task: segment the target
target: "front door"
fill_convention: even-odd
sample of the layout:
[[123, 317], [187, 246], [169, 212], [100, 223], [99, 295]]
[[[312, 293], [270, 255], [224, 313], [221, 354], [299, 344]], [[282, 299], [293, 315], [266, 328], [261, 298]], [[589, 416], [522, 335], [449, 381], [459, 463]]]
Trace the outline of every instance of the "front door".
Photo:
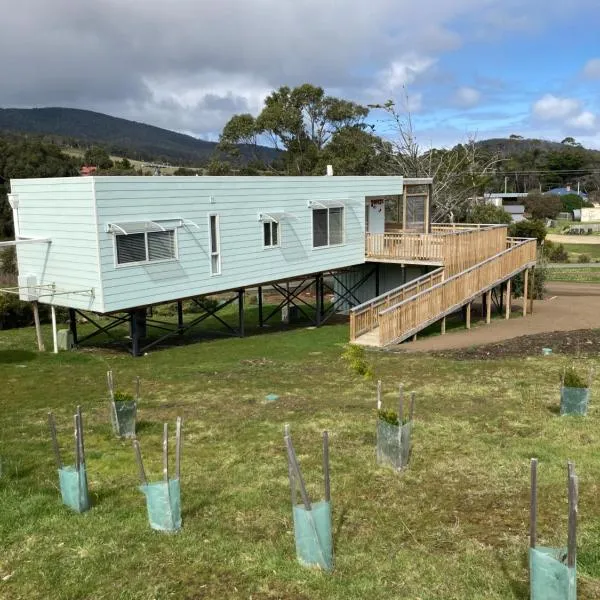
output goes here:
[[373, 197], [368, 199], [366, 205], [366, 231], [369, 233], [383, 234], [385, 231], [385, 203], [383, 198], [377, 198]]

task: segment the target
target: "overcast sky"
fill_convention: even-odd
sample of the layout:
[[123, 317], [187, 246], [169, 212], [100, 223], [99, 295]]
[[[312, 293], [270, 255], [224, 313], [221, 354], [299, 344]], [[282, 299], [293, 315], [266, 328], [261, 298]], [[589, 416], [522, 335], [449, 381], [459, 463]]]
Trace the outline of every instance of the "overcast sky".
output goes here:
[[[0, 107], [63, 106], [85, 108], [152, 124], [214, 140], [229, 117], [236, 112], [258, 113], [265, 95], [276, 87], [310, 82], [325, 87], [328, 93], [365, 103], [382, 102], [391, 97], [402, 103], [406, 88], [421, 144], [451, 145], [474, 133], [480, 139], [513, 133], [559, 140], [570, 134], [588, 146], [600, 147], [600, 2], [594, 0], [292, 0], [57, 0], [0, 0], [2, 9]], [[380, 123], [381, 134], [388, 128]]]

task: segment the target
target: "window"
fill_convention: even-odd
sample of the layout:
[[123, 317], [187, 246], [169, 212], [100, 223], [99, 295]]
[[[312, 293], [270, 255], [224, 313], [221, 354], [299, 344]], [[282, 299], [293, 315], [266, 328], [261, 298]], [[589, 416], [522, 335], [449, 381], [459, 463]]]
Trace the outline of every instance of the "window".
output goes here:
[[118, 234], [115, 236], [116, 244], [116, 249], [117, 265], [121, 265], [172, 260], [177, 258], [176, 252], [175, 231], [173, 230], [160, 231], [128, 234]]
[[210, 263], [211, 275], [219, 275], [221, 271], [220, 254], [220, 242], [219, 219], [219, 215], [214, 215], [209, 215], [209, 231]]
[[313, 209], [312, 213], [313, 223], [313, 247], [320, 247], [344, 244], [344, 207], [332, 207], [331, 208]]
[[278, 222], [272, 221], [264, 221], [263, 224], [263, 241], [265, 247], [275, 247], [279, 246], [279, 226]]

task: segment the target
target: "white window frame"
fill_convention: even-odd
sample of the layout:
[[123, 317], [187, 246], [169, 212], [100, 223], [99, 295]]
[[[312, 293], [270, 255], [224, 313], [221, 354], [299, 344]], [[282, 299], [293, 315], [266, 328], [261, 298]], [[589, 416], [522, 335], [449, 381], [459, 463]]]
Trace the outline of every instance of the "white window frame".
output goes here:
[[[278, 221], [269, 219], [271, 220], [267, 220], [261, 221], [262, 229], [262, 237], [263, 249], [268, 250], [277, 248], [281, 247], [281, 223]], [[277, 227], [277, 244], [270, 243], [269, 245], [265, 244], [265, 240], [264, 229], [265, 224], [268, 224], [270, 227], [270, 239], [272, 243], [273, 238], [273, 224]]]
[[[176, 227], [170, 227], [163, 230], [164, 231], [173, 231], [174, 239], [174, 257], [165, 259], [153, 260], [149, 260], [148, 234], [157, 233], [162, 233], [160, 232], [153, 231], [139, 232], [127, 234], [114, 233], [113, 238], [114, 266], [118, 269], [137, 266], [142, 266], [166, 263], [179, 261], [178, 233]], [[118, 260], [117, 237], [126, 237], [129, 235], [135, 235], [137, 234], [144, 234], [146, 260], [142, 261], [129, 262], [125, 263], [119, 263]]]
[[[312, 250], [318, 250], [339, 247], [346, 244], [346, 207], [342, 202], [340, 206], [332, 206], [320, 205], [318, 202], [310, 203], [311, 213], [311, 230]], [[315, 246], [314, 233], [314, 210], [327, 210], [327, 223], [328, 227], [327, 232], [327, 244], [325, 245]], [[329, 243], [331, 230], [330, 223], [330, 209], [342, 209], [342, 242], [334, 244]]]
[[[208, 213], [208, 243], [210, 276], [217, 276], [221, 275], [222, 266], [221, 257], [220, 215], [217, 213]], [[211, 222], [213, 217], [215, 217], [216, 249], [215, 253], [212, 250], [213, 244]], [[217, 256], [217, 269], [213, 270], [213, 257]]]

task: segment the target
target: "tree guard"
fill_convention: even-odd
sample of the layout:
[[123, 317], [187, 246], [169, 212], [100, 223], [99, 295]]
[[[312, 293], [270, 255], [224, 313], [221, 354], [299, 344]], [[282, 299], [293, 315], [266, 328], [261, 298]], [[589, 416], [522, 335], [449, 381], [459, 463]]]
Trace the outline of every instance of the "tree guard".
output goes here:
[[48, 412], [48, 420], [52, 443], [58, 470], [60, 490], [63, 504], [79, 513], [85, 512], [91, 508], [88, 491], [88, 485], [85, 458], [83, 432], [83, 420], [80, 406], [77, 406], [77, 413], [73, 416], [74, 422], [75, 465], [63, 465], [58, 442], [55, 420], [52, 412]]
[[164, 423], [163, 434], [163, 481], [148, 482], [142, 459], [140, 446], [138, 441], [134, 440], [133, 444], [141, 482], [139, 489], [145, 495], [149, 525], [152, 529], [165, 532], [176, 532], [182, 527], [181, 511], [180, 469], [181, 459], [181, 437], [182, 418], [177, 416], [176, 438], [175, 477], [171, 478], [169, 474], [168, 447], [168, 424]]
[[[310, 500], [298, 462], [289, 431], [289, 426], [286, 425], [284, 439], [287, 451], [288, 463], [288, 472], [290, 483], [296, 552], [298, 562], [305, 567], [318, 568], [329, 571], [333, 569], [333, 540], [332, 536], [329, 470], [329, 456], [328, 435], [327, 431], [323, 431], [323, 461], [325, 485], [325, 498], [321, 501], [314, 503]], [[299, 487], [302, 503], [298, 505], [297, 500], [297, 487]]]
[[576, 527], [578, 492], [578, 480], [572, 463], [568, 462], [568, 492], [569, 504], [568, 527], [568, 542], [567, 547], [556, 547], [537, 546], [536, 534], [537, 524], [537, 459], [531, 459], [531, 468], [530, 542], [529, 555], [530, 585], [530, 600], [576, 600]]
[[382, 410], [382, 383], [378, 380], [377, 391], [377, 408], [378, 412], [377, 429], [377, 462], [381, 465], [390, 465], [398, 472], [407, 466], [410, 458], [411, 450], [411, 439], [413, 426], [415, 402], [415, 393], [411, 393], [410, 407], [408, 419], [404, 419], [404, 390], [402, 385], [399, 386], [398, 412]]

